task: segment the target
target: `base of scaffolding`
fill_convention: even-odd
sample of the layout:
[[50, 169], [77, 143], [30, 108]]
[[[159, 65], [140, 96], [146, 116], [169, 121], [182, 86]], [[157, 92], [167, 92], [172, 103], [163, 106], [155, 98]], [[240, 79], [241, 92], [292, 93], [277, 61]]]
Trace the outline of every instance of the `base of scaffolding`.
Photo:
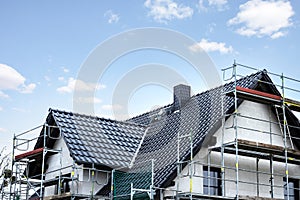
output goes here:
[[273, 198], [259, 197], [245, 196], [239, 196], [239, 199], [242, 200], [282, 200], [284, 199], [277, 198]]
[[[65, 193], [58, 195], [47, 196], [42, 199], [45, 200], [65, 200], [69, 199], [67, 200], [74, 199], [92, 199], [92, 197], [90, 195], [86, 195], [74, 194], [73, 195], [69, 192], [68, 192], [66, 193]], [[103, 199], [103, 197], [101, 196], [93, 196], [93, 200], [94, 199], [99, 199], [99, 198]]]
[[[235, 197], [230, 197], [222, 196], [212, 195], [198, 194], [182, 193], [178, 198], [178, 199], [183, 200], [187, 199], [200, 200], [214, 199], [217, 200], [217, 199], [222, 200], [234, 200], [237, 198]], [[285, 199], [277, 198], [259, 197], [255, 196], [244, 196], [240, 195], [239, 198], [239, 200], [283, 200]], [[177, 198], [173, 197], [166, 197], [163, 199], [168, 200], [174, 200]]]
[[[187, 199], [199, 200], [210, 199], [216, 199], [233, 200], [237, 198], [233, 197], [230, 197], [214, 195], [201, 194], [197, 193], [179, 193], [178, 195], [178, 199], [182, 200]], [[173, 200], [177, 198], [172, 196], [168, 196], [170, 197], [164, 197], [165, 200], [170, 200], [172, 199]]]

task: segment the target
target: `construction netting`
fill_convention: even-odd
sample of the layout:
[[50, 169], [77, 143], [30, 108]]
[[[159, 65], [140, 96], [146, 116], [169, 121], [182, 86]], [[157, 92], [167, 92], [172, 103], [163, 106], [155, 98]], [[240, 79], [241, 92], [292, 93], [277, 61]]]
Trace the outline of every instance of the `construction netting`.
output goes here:
[[127, 172], [120, 170], [114, 170], [113, 173], [113, 196], [115, 200], [136, 199], [150, 199], [151, 191], [152, 193], [153, 181], [153, 174], [154, 164], [153, 160], [133, 164], [133, 167], [126, 171]]

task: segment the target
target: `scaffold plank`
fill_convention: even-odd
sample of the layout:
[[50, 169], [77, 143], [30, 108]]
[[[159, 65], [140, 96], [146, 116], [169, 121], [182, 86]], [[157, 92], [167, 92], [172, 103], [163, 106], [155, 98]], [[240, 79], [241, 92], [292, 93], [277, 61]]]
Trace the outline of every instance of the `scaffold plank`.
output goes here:
[[239, 198], [241, 200], [285, 200], [281, 198], [272, 198], [264, 197], [250, 196], [244, 196], [240, 195]]
[[[210, 195], [195, 193], [182, 193], [179, 195], [186, 195], [184, 196], [180, 196], [180, 198], [178, 198], [183, 200], [185, 199], [190, 200], [190, 195], [192, 194], [193, 199], [214, 199], [219, 200], [217, 199], [226, 200], [233, 200], [237, 198], [234, 197], [224, 196]], [[172, 198], [171, 196], [170, 199]]]
[[65, 193], [59, 195], [55, 195], [49, 196], [42, 198], [45, 200], [51, 200], [62, 199], [60, 200], [65, 199], [70, 199], [72, 195], [70, 194], [72, 193], [68, 192], [66, 193]]
[[[237, 96], [239, 98], [256, 102], [260, 103], [269, 104], [269, 103], [277, 105], [281, 105], [284, 99], [284, 104], [288, 106], [288, 108], [295, 111], [300, 112], [300, 101], [295, 100], [287, 98], [282, 98], [281, 96], [268, 93], [259, 91], [257, 90], [246, 88], [240, 86], [236, 86]], [[232, 92], [227, 93], [227, 95], [232, 96], [234, 96], [234, 91], [230, 91]]]
[[280, 101], [281, 100], [281, 96], [276, 95], [267, 93], [265, 92], [263, 92], [256, 90], [251, 89], [238, 86], [236, 88], [238, 91], [245, 92], [256, 95], [269, 98], [272, 99]]
[[[252, 89], [246, 88], [240, 86], [236, 86], [237, 93], [237, 97], [240, 98], [247, 100], [253, 101], [255, 102], [268, 104], [270, 103], [279, 105], [282, 101], [282, 97], [277, 95], [267, 93]], [[234, 91], [232, 91], [227, 95], [234, 96]]]
[[22, 154], [20, 154], [16, 156], [15, 155], [15, 159], [16, 161], [21, 160], [21, 159], [30, 157], [39, 155], [40, 154], [43, 152], [43, 148], [37, 148], [39, 149], [35, 149], [31, 151], [26, 152]]
[[[276, 155], [283, 155], [283, 153], [285, 150], [285, 148], [281, 146], [274, 145], [257, 142], [250, 141], [246, 140], [238, 139], [238, 143], [239, 147], [251, 150], [251, 149], [259, 151], [259, 152], [270, 153], [270, 152]], [[292, 149], [288, 149], [288, 156], [294, 158], [300, 159], [300, 151], [297, 151]]]
[[[274, 155], [274, 161], [283, 162], [285, 162], [285, 159], [284, 154], [285, 148], [281, 146], [274, 145], [257, 142], [239, 139], [237, 141], [238, 143], [238, 147], [239, 155], [241, 155], [249, 157], [259, 157], [263, 159], [268, 159], [270, 155]], [[291, 163], [296, 164], [300, 164], [300, 151], [289, 149], [287, 150], [288, 156], [288, 162]], [[234, 154], [236, 153], [234, 144], [225, 147], [224, 151], [225, 153]], [[213, 148], [211, 149], [215, 151], [219, 151], [221, 150], [220, 146], [219, 148]]]

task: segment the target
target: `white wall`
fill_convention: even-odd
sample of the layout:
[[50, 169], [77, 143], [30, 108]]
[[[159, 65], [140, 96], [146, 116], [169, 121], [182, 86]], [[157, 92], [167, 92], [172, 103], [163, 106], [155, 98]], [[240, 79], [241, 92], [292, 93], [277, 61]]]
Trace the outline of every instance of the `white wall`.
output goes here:
[[[238, 117], [237, 121], [237, 125], [241, 127], [261, 130], [259, 131], [253, 131], [240, 128], [238, 130], [238, 138], [241, 139], [250, 141], [276, 145], [280, 146], [284, 146], [282, 134], [278, 125], [267, 122], [259, 121], [242, 117]], [[249, 117], [262, 119], [267, 121], [278, 122], [276, 116], [271, 111], [268, 105], [248, 101], [244, 101], [238, 108], [238, 112]], [[193, 169], [196, 176], [203, 176], [202, 163], [208, 163], [208, 149], [203, 147], [202, 147], [201, 151], [194, 157], [194, 161], [198, 161], [199, 164], [194, 165]], [[225, 166], [233, 168], [234, 169], [225, 169], [225, 180], [236, 180], [235, 163], [235, 155], [225, 154]], [[283, 179], [285, 172], [285, 163], [274, 162], [274, 173], [279, 175], [274, 175], [274, 184], [278, 186], [283, 186]], [[256, 184], [239, 183], [239, 195], [257, 196], [257, 188]], [[239, 168], [256, 171], [256, 158], [254, 158], [239, 156]], [[244, 181], [254, 183], [258, 182], [256, 173], [251, 172], [247, 172], [240, 170], [239, 173], [239, 181]], [[203, 178], [199, 177], [193, 177], [193, 192], [201, 194], [203, 193]], [[225, 183], [225, 195], [228, 196], [234, 197], [236, 192], [236, 186], [235, 182], [227, 181]], [[180, 178], [179, 185], [180, 191], [188, 192], [190, 190], [189, 177]], [[224, 139], [224, 143], [233, 142], [235, 137], [235, 133], [233, 128], [225, 129]], [[261, 159], [259, 162], [259, 166], [258, 171], [269, 173], [270, 171], [270, 161]], [[217, 152], [211, 152], [211, 164], [221, 166], [221, 153]], [[259, 197], [270, 197], [270, 186], [259, 185]], [[300, 175], [300, 166], [293, 165], [289, 165], [289, 174], [291, 177]], [[269, 184], [270, 175], [261, 173], [259, 175], [259, 184]], [[218, 138], [215, 146], [221, 146], [222, 142], [222, 127], [213, 135]], [[283, 198], [283, 188], [274, 187], [274, 198]], [[225, 126], [230, 128], [233, 124], [233, 117], [226, 120]], [[183, 174], [188, 174], [188, 166], [183, 170]], [[272, 134], [267, 134], [262, 132], [272, 132]], [[171, 195], [170, 191], [165, 193]], [[290, 144], [288, 141], [288, 145], [290, 148]]]
[[[54, 145], [53, 149], [57, 150], [61, 150], [61, 153], [57, 153], [49, 157], [47, 161], [46, 165], [48, 165], [48, 168], [46, 172], [45, 179], [47, 180], [52, 179], [58, 176], [59, 176], [60, 172], [59, 169], [62, 168], [73, 165], [73, 160], [70, 156], [70, 153], [62, 137], [56, 141]], [[55, 186], [50, 186], [45, 188], [45, 196], [53, 195], [55, 192]], [[72, 169], [72, 167], [68, 167], [70, 168], [63, 169], [60, 173], [65, 174], [71, 173]]]
[[[73, 193], [77, 194], [90, 195], [93, 189], [95, 195], [102, 187], [106, 184], [108, 180], [107, 173], [97, 170], [96, 170], [94, 174], [94, 178], [92, 178], [92, 171], [86, 168], [83, 169], [83, 165], [76, 165], [76, 169], [73, 177], [78, 179], [78, 181], [74, 181], [73, 186], [71, 180], [69, 184], [71, 190], [74, 189]], [[73, 159], [71, 158], [70, 153], [62, 137], [61, 139], [57, 140], [53, 148], [57, 150], [61, 150], [61, 155], [60, 153], [50, 156], [47, 162], [48, 168], [46, 172], [46, 180], [52, 179], [59, 176], [60, 172], [59, 169], [62, 168], [69, 167], [60, 171], [63, 175], [68, 174], [72, 172]], [[55, 186], [49, 186], [45, 188], [45, 196], [50, 196], [55, 194]]]

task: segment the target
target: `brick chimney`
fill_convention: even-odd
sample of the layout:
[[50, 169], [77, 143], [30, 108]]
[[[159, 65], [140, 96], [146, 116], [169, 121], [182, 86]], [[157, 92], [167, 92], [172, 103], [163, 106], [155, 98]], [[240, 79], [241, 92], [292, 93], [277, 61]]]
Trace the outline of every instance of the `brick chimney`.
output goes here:
[[191, 96], [191, 87], [187, 85], [181, 84], [174, 86], [173, 90], [174, 100], [174, 110], [178, 110], [182, 108], [190, 98]]

